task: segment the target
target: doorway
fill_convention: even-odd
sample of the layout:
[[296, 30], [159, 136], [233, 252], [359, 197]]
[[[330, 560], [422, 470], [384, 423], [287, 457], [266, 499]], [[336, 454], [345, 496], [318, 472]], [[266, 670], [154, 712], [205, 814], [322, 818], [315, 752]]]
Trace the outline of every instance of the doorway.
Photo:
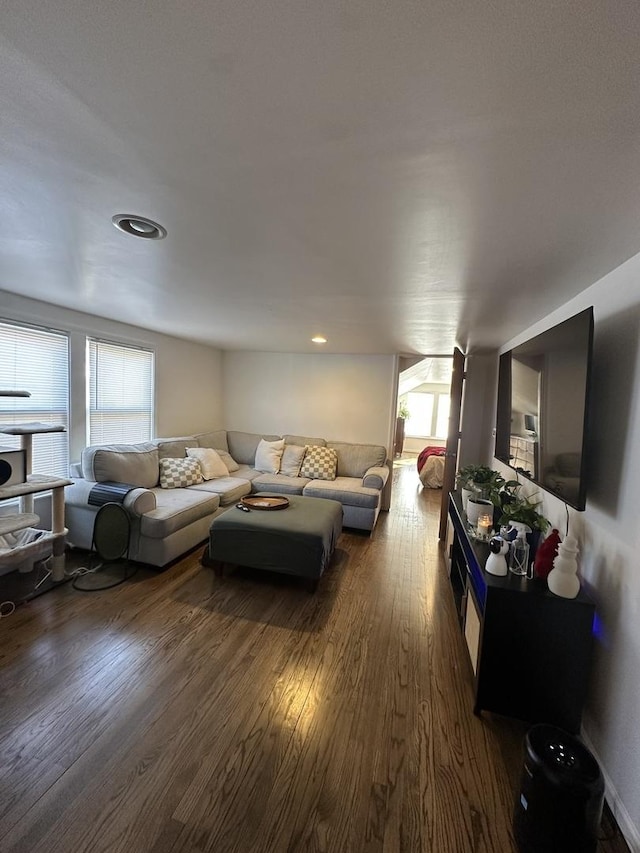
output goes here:
[[443, 356], [428, 355], [409, 358], [401, 358], [399, 368], [396, 427], [394, 447], [394, 458], [408, 464], [412, 460], [417, 463], [418, 457], [425, 447], [445, 447], [447, 438], [453, 364], [453, 356]]

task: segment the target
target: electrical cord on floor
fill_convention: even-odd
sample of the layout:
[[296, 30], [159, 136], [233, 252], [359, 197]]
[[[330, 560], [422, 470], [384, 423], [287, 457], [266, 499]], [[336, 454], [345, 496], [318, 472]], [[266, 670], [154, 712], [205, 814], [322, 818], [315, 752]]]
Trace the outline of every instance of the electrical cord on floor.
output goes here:
[[99, 563], [95, 566], [90, 562], [88, 566], [81, 566], [68, 574], [72, 579], [71, 586], [79, 592], [101, 592], [106, 589], [111, 589], [124, 583], [132, 578], [138, 570], [138, 566], [132, 566], [127, 559], [124, 565], [124, 574], [120, 579], [104, 585], [87, 587], [83, 586], [78, 586], [78, 581], [85, 575], [93, 575], [104, 567], [104, 563]]
[[81, 567], [68, 574], [72, 579], [72, 587], [78, 591], [85, 592], [95, 592], [102, 591], [114, 588], [124, 583], [132, 578], [138, 572], [138, 566], [132, 567], [127, 559], [124, 565], [124, 572], [123, 577], [111, 583], [100, 586], [88, 587], [78, 586], [78, 582], [80, 578], [86, 575], [97, 573], [101, 568], [105, 568], [102, 562], [94, 566], [90, 563], [88, 567]]

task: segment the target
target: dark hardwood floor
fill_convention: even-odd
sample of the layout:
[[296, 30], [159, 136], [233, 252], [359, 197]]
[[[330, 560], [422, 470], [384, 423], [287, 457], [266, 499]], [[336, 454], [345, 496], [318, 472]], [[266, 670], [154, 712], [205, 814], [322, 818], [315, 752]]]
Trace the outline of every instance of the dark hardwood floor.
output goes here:
[[[473, 717], [470, 671], [437, 538], [440, 493], [421, 490], [413, 463], [396, 468], [393, 511], [382, 515], [373, 536], [344, 531], [333, 563], [313, 596], [297, 579], [239, 570], [221, 580], [200, 565], [201, 548], [161, 574], [142, 569], [127, 583], [102, 593], [82, 593], [67, 584], [25, 604], [0, 622], [1, 699], [0, 720], [0, 852], [9, 853], [142, 853], [327, 851], [331, 853], [512, 851], [511, 812], [520, 770], [523, 725], [497, 717]], [[626, 849], [619, 839], [600, 847], [610, 853]]]

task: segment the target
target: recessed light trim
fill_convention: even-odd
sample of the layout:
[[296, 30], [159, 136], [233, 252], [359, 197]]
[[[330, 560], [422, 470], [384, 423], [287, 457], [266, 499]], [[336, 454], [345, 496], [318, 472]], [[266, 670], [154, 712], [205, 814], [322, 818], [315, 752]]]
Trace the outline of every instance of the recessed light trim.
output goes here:
[[323, 344], [327, 343], [327, 338], [321, 335], [316, 335], [311, 339], [313, 343], [318, 344]]
[[116, 228], [132, 236], [147, 239], [152, 239], [157, 240], [162, 239], [166, 236], [167, 232], [165, 228], [159, 224], [145, 217], [126, 214], [119, 214], [112, 217], [112, 222]]

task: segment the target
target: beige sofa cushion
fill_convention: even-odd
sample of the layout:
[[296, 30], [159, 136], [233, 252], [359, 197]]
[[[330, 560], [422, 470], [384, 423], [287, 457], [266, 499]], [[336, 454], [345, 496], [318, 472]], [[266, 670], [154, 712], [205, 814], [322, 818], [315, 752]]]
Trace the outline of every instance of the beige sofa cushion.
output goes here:
[[113, 481], [149, 489], [157, 485], [159, 478], [159, 465], [158, 450], [151, 442], [132, 445], [111, 445], [89, 446], [82, 451], [82, 469], [84, 478], [98, 482]]
[[362, 478], [369, 468], [384, 466], [386, 458], [386, 449], [382, 446], [366, 444], [353, 444], [344, 442], [328, 441], [327, 446], [335, 449], [338, 458], [337, 473], [338, 477], [357, 477]]
[[159, 488], [154, 489], [157, 504], [156, 509], [143, 515], [140, 520], [140, 531], [141, 535], [157, 539], [164, 538], [187, 526], [192, 523], [215, 513], [220, 504], [219, 495], [212, 492], [201, 492], [196, 485], [187, 489], [175, 489], [167, 490]]
[[192, 489], [214, 493], [219, 495], [220, 501], [220, 506], [229, 506], [237, 502], [243, 497], [251, 492], [251, 483], [245, 479], [230, 477], [226, 477], [205, 481], [204, 483], [191, 487]]
[[324, 438], [301, 436], [289, 434], [284, 434], [285, 445], [291, 444], [305, 446], [307, 445], [312, 446], [326, 446], [327, 442]]
[[228, 450], [233, 458], [240, 464], [248, 465], [254, 467], [256, 452], [258, 445], [262, 439], [269, 441], [275, 441], [280, 439], [281, 437], [277, 435], [266, 435], [237, 431], [227, 431], [227, 440]]
[[176, 437], [178, 438], [159, 439], [154, 442], [158, 448], [159, 459], [168, 458], [184, 458], [186, 455], [186, 449], [197, 447], [198, 443], [194, 437]]
[[339, 477], [332, 481], [320, 480], [313, 480], [306, 485], [303, 491], [304, 496], [324, 498], [340, 501], [344, 505], [372, 509], [376, 509], [379, 505], [381, 494], [379, 490], [362, 487], [358, 478]]
[[227, 430], [216, 430], [211, 432], [197, 434], [194, 437], [197, 441], [198, 446], [203, 447], [210, 447], [215, 449], [228, 451], [227, 436]]

